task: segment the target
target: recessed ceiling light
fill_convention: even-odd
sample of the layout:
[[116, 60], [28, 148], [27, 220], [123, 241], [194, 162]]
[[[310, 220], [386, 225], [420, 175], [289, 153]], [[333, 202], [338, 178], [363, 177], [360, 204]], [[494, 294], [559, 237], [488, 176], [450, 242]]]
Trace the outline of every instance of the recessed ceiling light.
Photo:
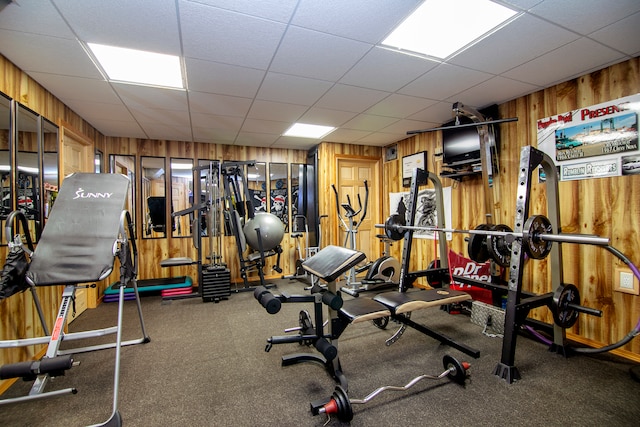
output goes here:
[[86, 43], [110, 80], [137, 84], [175, 88], [184, 88], [180, 58], [176, 56], [92, 43]]
[[287, 136], [318, 139], [322, 138], [330, 133], [336, 129], [335, 127], [317, 125], [300, 123], [296, 123], [290, 127], [283, 135]]
[[381, 44], [409, 53], [418, 53], [441, 59], [446, 58], [500, 26], [517, 14], [515, 11], [489, 0], [427, 0], [408, 17], [384, 40]]

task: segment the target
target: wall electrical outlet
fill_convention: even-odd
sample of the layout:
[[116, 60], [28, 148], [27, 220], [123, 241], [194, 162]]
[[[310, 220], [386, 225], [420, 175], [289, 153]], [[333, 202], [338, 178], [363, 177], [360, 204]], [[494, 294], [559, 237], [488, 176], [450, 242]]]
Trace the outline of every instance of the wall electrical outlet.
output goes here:
[[636, 295], [640, 295], [640, 287], [637, 279], [629, 268], [617, 268], [615, 276], [615, 289], [616, 291], [628, 293]]

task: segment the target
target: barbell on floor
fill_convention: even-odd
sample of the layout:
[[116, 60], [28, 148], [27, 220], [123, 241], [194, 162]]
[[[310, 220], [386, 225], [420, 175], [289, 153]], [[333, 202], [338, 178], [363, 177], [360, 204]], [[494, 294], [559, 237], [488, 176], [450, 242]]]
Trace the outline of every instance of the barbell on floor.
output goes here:
[[318, 415], [323, 413], [329, 416], [335, 414], [339, 420], [346, 422], [352, 421], [353, 415], [352, 404], [365, 404], [382, 392], [387, 390], [404, 391], [412, 387], [421, 380], [426, 379], [439, 380], [444, 378], [448, 378], [457, 383], [463, 385], [467, 378], [467, 371], [470, 366], [467, 362], [460, 362], [452, 356], [446, 355], [443, 358], [444, 372], [437, 376], [429, 375], [421, 375], [413, 379], [404, 386], [386, 386], [380, 387], [362, 399], [350, 399], [345, 389], [338, 385], [327, 403], [315, 402], [311, 404], [311, 410], [314, 415]]
[[498, 229], [484, 225], [479, 226], [475, 229], [469, 230], [424, 226], [412, 226], [406, 225], [404, 217], [398, 214], [393, 214], [387, 218], [384, 224], [378, 224], [374, 226], [385, 230], [385, 235], [392, 240], [399, 240], [403, 238], [405, 233], [410, 230], [419, 231], [461, 233], [476, 236], [483, 236], [491, 238], [500, 238], [504, 239], [503, 247], [508, 247], [515, 239], [521, 239], [524, 250], [531, 258], [542, 259], [550, 253], [552, 242], [565, 243], [586, 244], [602, 246], [608, 246], [611, 239], [595, 235], [564, 233], [554, 234], [550, 221], [542, 215], [533, 215], [526, 220], [522, 232], [515, 232], [506, 227], [506, 229]]

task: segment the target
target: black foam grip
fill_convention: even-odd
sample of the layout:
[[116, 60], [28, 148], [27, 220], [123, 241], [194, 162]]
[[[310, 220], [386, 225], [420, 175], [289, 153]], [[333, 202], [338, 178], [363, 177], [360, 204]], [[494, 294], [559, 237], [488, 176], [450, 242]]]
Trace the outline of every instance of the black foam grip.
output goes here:
[[38, 361], [28, 361], [4, 365], [0, 369], [0, 379], [21, 378], [33, 378], [40, 374], [51, 374], [52, 376], [63, 375], [65, 370], [71, 369], [73, 362], [72, 355], [65, 355], [52, 358], [44, 358]]
[[255, 288], [254, 293], [254, 298], [257, 300], [259, 300], [262, 294], [266, 293], [264, 292], [269, 292], [267, 288], [264, 286], [259, 286]]
[[334, 310], [338, 310], [342, 307], [343, 303], [343, 301], [340, 295], [336, 295], [330, 292], [324, 292], [322, 296], [322, 302]]
[[260, 304], [264, 307], [269, 314], [275, 314], [279, 312], [281, 308], [281, 301], [270, 292], [265, 292], [267, 293], [262, 294], [259, 300]]
[[315, 348], [324, 356], [327, 361], [332, 361], [337, 355], [338, 351], [336, 347], [332, 345], [329, 341], [324, 338], [319, 338], [314, 344]]

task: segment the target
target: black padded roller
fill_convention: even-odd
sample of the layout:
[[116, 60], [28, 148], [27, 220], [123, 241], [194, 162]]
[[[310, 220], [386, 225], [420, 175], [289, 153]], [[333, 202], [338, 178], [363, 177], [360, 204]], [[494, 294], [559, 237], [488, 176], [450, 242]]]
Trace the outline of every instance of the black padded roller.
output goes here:
[[258, 301], [266, 310], [270, 314], [275, 314], [279, 312], [281, 308], [281, 301], [269, 291], [266, 287], [262, 286], [258, 286], [254, 291], [254, 296]]
[[57, 376], [64, 375], [64, 371], [72, 368], [73, 360], [71, 355], [65, 355], [52, 358], [44, 358], [38, 361], [28, 361], [4, 365], [0, 369], [0, 379], [20, 378], [33, 379], [38, 375], [43, 374], [49, 374], [53, 376]]
[[327, 339], [323, 338], [319, 338], [314, 344], [315, 348], [322, 354], [327, 361], [332, 361], [336, 357], [338, 352], [337, 348], [330, 343]]
[[336, 295], [328, 291], [323, 293], [322, 298], [322, 302], [334, 310], [338, 310], [342, 307], [343, 303], [343, 301], [340, 295]]

